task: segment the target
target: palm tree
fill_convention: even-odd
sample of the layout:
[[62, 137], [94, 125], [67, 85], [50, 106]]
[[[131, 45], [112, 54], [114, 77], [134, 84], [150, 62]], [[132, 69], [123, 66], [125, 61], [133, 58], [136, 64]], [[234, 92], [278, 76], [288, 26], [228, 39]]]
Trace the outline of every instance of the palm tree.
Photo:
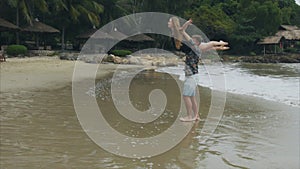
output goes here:
[[[47, 4], [45, 0], [5, 0], [7, 4], [11, 7], [16, 9], [16, 25], [19, 26], [20, 20], [20, 12], [24, 17], [24, 18], [28, 23], [32, 24], [32, 20], [34, 19], [34, 12], [33, 14], [34, 9], [37, 9], [39, 11], [44, 12], [42, 13], [48, 12]], [[17, 37], [17, 42], [15, 43], [19, 44], [19, 34], [18, 31], [16, 35]]]
[[55, 22], [62, 26], [61, 28], [62, 30], [62, 34], [61, 38], [62, 48], [63, 50], [65, 47], [65, 34], [66, 28], [72, 24], [73, 23], [78, 23], [80, 19], [84, 18], [84, 19], [89, 21], [92, 25], [98, 26], [100, 23], [100, 19], [99, 14], [103, 12], [103, 6], [99, 3], [94, 0], [49, 0], [48, 3], [49, 11], [50, 9], [53, 13], [51, 14], [51, 18], [54, 18], [54, 22]]

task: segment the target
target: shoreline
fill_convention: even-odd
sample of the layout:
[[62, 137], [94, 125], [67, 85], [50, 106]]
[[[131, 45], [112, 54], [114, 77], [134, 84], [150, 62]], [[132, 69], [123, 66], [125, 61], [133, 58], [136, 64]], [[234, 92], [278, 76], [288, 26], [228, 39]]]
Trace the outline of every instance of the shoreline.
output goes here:
[[67, 83], [71, 82], [71, 76], [74, 65], [75, 62], [66, 61], [62, 61], [55, 57], [34, 57], [30, 58], [9, 58], [4, 62], [1, 63], [1, 67], [0, 76], [1, 74], [0, 91], [3, 92], [11, 92], [29, 90], [29, 91], [34, 90], [48, 89], [52, 89], [64, 87]]
[[[29, 58], [8, 58], [5, 62], [1, 62], [0, 67], [0, 74], [1, 78], [0, 85], [0, 92], [8, 92], [31, 91], [50, 90], [62, 88], [72, 84], [73, 73], [76, 62], [77, 63], [85, 65], [91, 65], [91, 63], [87, 63], [80, 61], [76, 61], [62, 60], [57, 57], [31, 57]], [[116, 67], [121, 65], [107, 64], [101, 64], [101, 71], [97, 71], [97, 78], [100, 78], [114, 71]], [[126, 69], [129, 68], [136, 67], [136, 65], [122, 65], [122, 68]], [[83, 79], [86, 77], [82, 77]]]
[[[0, 93], [10, 92], [33, 91], [53, 90], [73, 85], [72, 84], [73, 73], [76, 62], [87, 66], [93, 63], [86, 63], [82, 61], [78, 61], [62, 60], [57, 57], [30, 57], [28, 58], [8, 58], [6, 62], [2, 62], [0, 65], [0, 73], [1, 77], [0, 86]], [[126, 64], [114, 64], [111, 63], [107, 64], [100, 64], [98, 70], [95, 80], [105, 77], [111, 73], [113, 73], [118, 66], [122, 68], [127, 69], [141, 67], [141, 65]], [[299, 108], [299, 106], [291, 104], [284, 103], [257, 96], [250, 95], [238, 93], [227, 91], [227, 94], [231, 94], [243, 96], [252, 97], [269, 101], [282, 104], [288, 106]], [[155, 69], [155, 67], [145, 67], [146, 71], [148, 69]], [[202, 88], [207, 88], [204, 86], [199, 86]], [[88, 78], [88, 74], [87, 76], [81, 78]]]

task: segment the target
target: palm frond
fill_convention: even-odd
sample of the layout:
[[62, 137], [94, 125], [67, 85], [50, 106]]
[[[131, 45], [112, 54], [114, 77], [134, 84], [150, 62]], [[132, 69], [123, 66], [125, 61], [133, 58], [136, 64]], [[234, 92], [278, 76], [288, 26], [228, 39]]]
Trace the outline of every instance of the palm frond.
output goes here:
[[80, 15], [79, 9], [78, 11], [73, 5], [71, 5], [69, 10], [71, 15], [70, 14], [71, 18], [75, 21], [78, 21], [78, 18]]

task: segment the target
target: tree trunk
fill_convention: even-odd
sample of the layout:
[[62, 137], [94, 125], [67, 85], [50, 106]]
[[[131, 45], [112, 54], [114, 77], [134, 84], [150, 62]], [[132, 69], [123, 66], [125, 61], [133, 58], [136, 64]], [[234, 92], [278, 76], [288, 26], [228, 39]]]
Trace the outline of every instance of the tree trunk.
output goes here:
[[39, 34], [37, 32], [35, 36], [36, 38], [36, 45], [38, 51], [39, 49]]
[[[16, 24], [19, 28], [19, 9], [17, 6], [16, 11]], [[20, 43], [19, 36], [19, 31], [16, 31], [16, 44], [19, 44]]]
[[65, 38], [64, 40], [65, 36], [65, 26], [63, 26], [62, 30], [61, 43], [61, 50], [64, 50], [65, 48]]

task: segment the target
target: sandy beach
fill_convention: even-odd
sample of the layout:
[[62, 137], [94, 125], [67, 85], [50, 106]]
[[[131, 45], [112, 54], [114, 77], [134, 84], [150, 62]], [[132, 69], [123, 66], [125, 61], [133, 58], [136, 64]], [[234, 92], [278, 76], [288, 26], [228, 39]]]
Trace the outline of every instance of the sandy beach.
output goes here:
[[[1, 92], [12, 92], [31, 90], [29, 91], [52, 89], [56, 89], [67, 86], [67, 85], [71, 85], [74, 68], [76, 61], [61, 60], [57, 57], [31, 57], [27, 58], [8, 58], [6, 62], [1, 62], [0, 67], [1, 65], [0, 76], [1, 74], [0, 89]], [[104, 76], [113, 71], [116, 67], [116, 65], [110, 64], [101, 64], [101, 71], [97, 72], [97, 78]], [[91, 64], [78, 61], [78, 64], [90, 65]], [[122, 66], [125, 67], [133, 67], [133, 65]]]
[[31, 58], [8, 58], [6, 62], [1, 62], [1, 92], [15, 91], [24, 90], [34, 90], [41, 89], [58, 88], [62, 87], [71, 82], [72, 78], [72, 74], [75, 62], [61, 60], [56, 57], [33, 57]]

